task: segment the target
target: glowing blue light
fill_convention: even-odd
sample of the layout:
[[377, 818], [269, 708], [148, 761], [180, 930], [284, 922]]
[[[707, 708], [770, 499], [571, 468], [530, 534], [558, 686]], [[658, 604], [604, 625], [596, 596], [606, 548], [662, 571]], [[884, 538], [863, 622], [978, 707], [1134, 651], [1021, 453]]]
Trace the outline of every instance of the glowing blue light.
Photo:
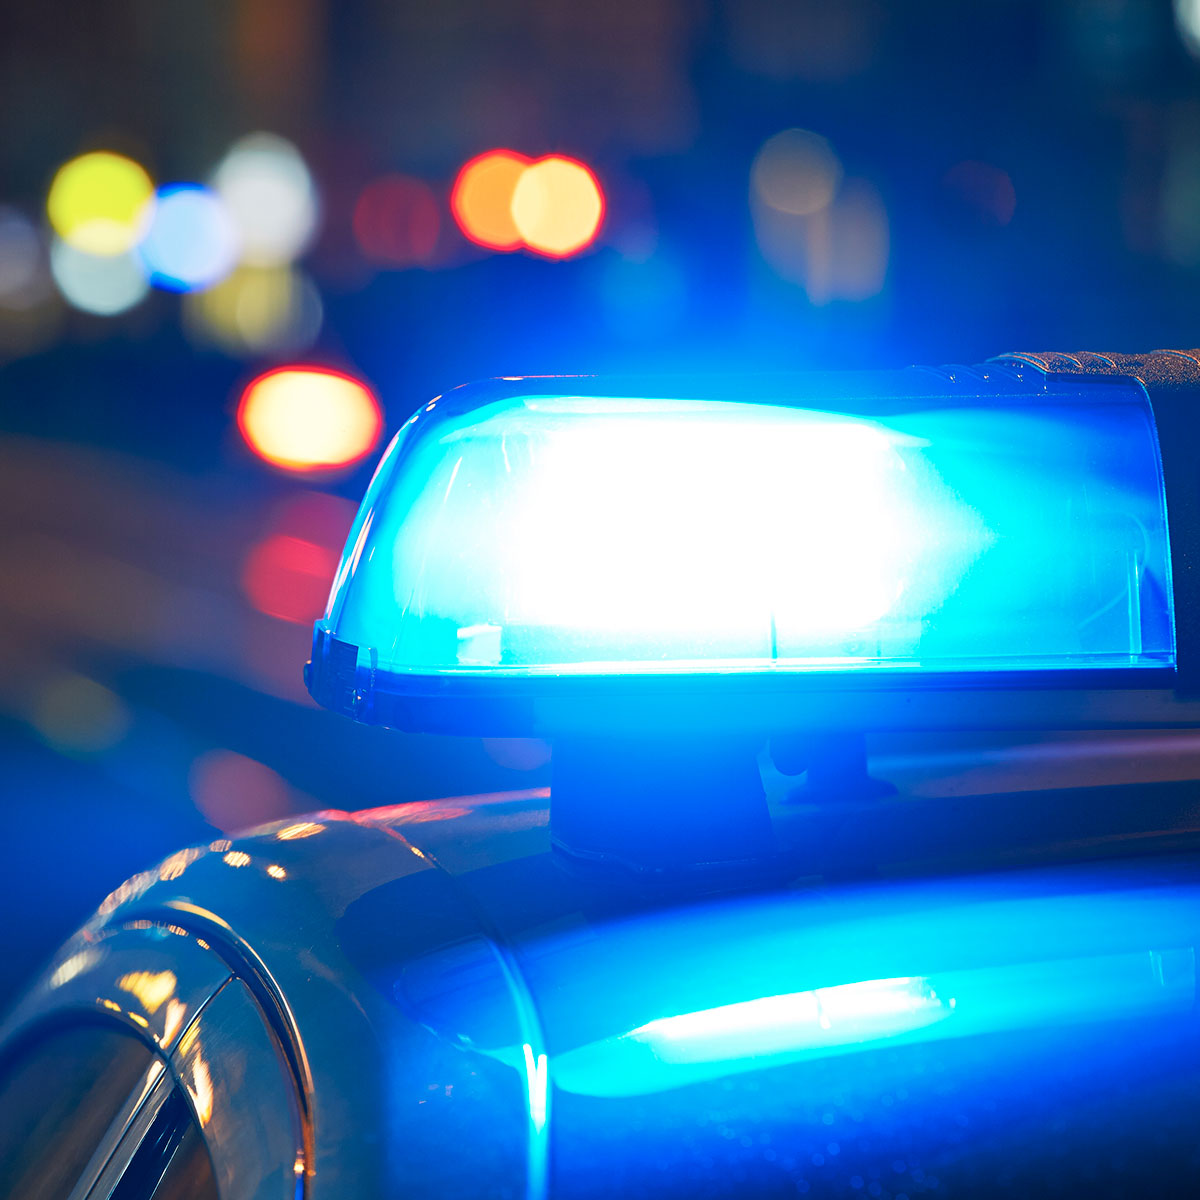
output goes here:
[[956, 1005], [955, 997], [941, 998], [926, 979], [897, 978], [838, 985], [803, 992], [769, 996], [651, 1021], [626, 1035], [629, 1040], [648, 1046], [655, 1058], [664, 1063], [724, 1062], [733, 1059], [784, 1054], [801, 1050], [841, 1047], [909, 1033], [949, 1017]]
[[534, 1055], [533, 1048], [529, 1043], [524, 1043], [522, 1049], [526, 1075], [530, 1119], [535, 1133], [540, 1134], [545, 1129], [547, 1110], [548, 1076], [547, 1056], [543, 1054]]
[[236, 263], [239, 249], [234, 225], [221, 200], [209, 189], [197, 184], [174, 184], [159, 188], [153, 221], [138, 250], [152, 284], [165, 290], [185, 292], [200, 290], [216, 283], [230, 272]]
[[371, 672], [489, 674], [863, 670], [958, 671], [1170, 666], [1174, 654], [1165, 512], [1156, 438], [1144, 392], [1071, 382], [1063, 395], [1025, 396], [1013, 380], [996, 380], [986, 398], [905, 393], [914, 377], [896, 375], [865, 389], [854, 406], [815, 385], [806, 405], [526, 393], [516, 380], [509, 398], [419, 413], [388, 451], [352, 531], [325, 618], [317, 629], [370, 655]]
[[[551, 987], [568, 977], [598, 980], [613, 960], [626, 964], [599, 1004], [581, 1002], [578, 1011], [552, 1013], [585, 1036], [569, 1039], [551, 1063], [557, 1089], [587, 1096], [647, 1095], [705, 1081], [838, 1056], [857, 1056], [895, 1046], [965, 1041], [1111, 1022], [1132, 1030], [1187, 1018], [1197, 998], [1194, 888], [1105, 893], [1082, 888], [1076, 893], [1029, 896], [1003, 894], [1001, 885], [954, 882], [927, 887], [849, 894], [815, 912], [799, 897], [635, 919], [609, 930], [600, 945], [568, 934], [539, 949], [537, 962], [554, 962], [545, 980], [531, 959], [535, 996], [553, 1006]], [[844, 979], [882, 967], [919, 966], [924, 974]], [[656, 1008], [664, 1014], [621, 1030], [622, 1015]], [[870, 1069], [846, 1063], [845, 1078]]]

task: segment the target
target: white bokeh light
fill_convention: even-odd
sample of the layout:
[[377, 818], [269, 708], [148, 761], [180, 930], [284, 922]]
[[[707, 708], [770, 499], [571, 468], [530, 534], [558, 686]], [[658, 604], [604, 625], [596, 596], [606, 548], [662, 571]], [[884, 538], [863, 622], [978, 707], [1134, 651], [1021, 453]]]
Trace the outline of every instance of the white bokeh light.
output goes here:
[[29, 218], [17, 209], [7, 206], [0, 206], [0, 307], [24, 309], [44, 298], [47, 288], [45, 256], [37, 229]]
[[1192, 56], [1200, 58], [1200, 0], [1174, 0], [1174, 11], [1176, 24], [1185, 47]]
[[132, 252], [115, 256], [92, 255], [56, 238], [50, 252], [51, 270], [58, 287], [69, 304], [80, 310], [103, 316], [115, 315], [131, 308], [144, 298], [150, 288], [138, 255]]
[[225, 204], [239, 234], [243, 262], [261, 267], [289, 263], [305, 251], [316, 231], [319, 213], [318, 199], [312, 176], [299, 151], [287, 140], [269, 133], [254, 133], [237, 141], [230, 149], [212, 177], [212, 185]]

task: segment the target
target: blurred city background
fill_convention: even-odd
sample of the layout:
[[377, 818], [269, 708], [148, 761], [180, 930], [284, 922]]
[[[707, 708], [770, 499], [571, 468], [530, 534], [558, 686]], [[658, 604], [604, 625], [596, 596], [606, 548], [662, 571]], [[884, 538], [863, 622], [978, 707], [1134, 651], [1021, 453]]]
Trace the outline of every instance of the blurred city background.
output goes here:
[[376, 806], [468, 792], [545, 787], [548, 749], [536, 743], [421, 738], [357, 727], [310, 704], [300, 674], [345, 530], [382, 444], [429, 397], [472, 378], [531, 373], [750, 371], [971, 362], [1008, 349], [1141, 350], [1200, 341], [1200, 0], [609, 0], [601, 5], [529, 0], [221, 0], [184, 6], [145, 0], [40, 5], [4, 2], [0, 53], [0, 629], [0, 903], [11, 916], [0, 978], [1, 1003], [118, 882], [179, 846], [304, 809]]

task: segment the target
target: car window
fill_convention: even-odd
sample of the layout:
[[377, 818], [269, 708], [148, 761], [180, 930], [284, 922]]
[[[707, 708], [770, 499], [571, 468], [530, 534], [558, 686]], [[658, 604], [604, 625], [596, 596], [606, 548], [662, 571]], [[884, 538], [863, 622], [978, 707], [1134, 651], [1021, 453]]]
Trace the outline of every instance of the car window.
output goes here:
[[111, 1200], [210, 1200], [218, 1199], [210, 1160], [194, 1120], [181, 1092], [175, 1089], [159, 1111], [153, 1123], [138, 1145], [111, 1196]]
[[0, 1066], [0, 1176], [8, 1200], [76, 1200], [89, 1194], [90, 1181], [109, 1155], [121, 1144], [128, 1159], [112, 1194], [115, 1200], [216, 1199], [217, 1193], [208, 1156], [183, 1096], [164, 1082], [168, 1097], [134, 1146], [128, 1145], [126, 1128], [160, 1061], [147, 1046], [119, 1029], [87, 1024], [57, 1029], [23, 1045]]

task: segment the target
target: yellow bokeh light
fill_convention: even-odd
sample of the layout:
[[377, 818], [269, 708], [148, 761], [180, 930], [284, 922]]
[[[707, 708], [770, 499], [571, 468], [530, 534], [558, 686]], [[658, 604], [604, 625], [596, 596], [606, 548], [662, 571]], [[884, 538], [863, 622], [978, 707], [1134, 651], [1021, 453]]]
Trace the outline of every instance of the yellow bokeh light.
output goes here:
[[97, 151], [74, 158], [60, 168], [52, 180], [47, 201], [47, 213], [52, 226], [65, 242], [91, 255], [118, 256], [131, 249], [145, 233], [153, 210], [154, 186], [149, 174], [135, 161], [113, 152]]
[[382, 429], [382, 415], [376, 398], [364, 384], [342, 373], [314, 367], [280, 368], [257, 378], [245, 390], [238, 411], [238, 425], [248, 445], [264, 460], [288, 470], [302, 472], [343, 467], [363, 458], [374, 446]]
[[55, 678], [33, 690], [31, 723], [45, 741], [56, 748], [69, 753], [97, 753], [110, 749], [122, 740], [130, 728], [132, 717], [124, 703], [115, 693], [97, 682], [77, 674], [66, 674]]
[[596, 178], [588, 168], [577, 161], [559, 156], [550, 156], [532, 164], [523, 171], [513, 192], [511, 209], [513, 221], [527, 247], [551, 257], [564, 257], [582, 250], [595, 238], [604, 216], [604, 198]]
[[323, 315], [320, 294], [310, 279], [295, 268], [284, 266], [262, 267], [242, 266], [212, 288], [187, 295], [184, 300], [185, 322], [189, 332], [199, 340], [216, 344], [234, 353], [296, 352], [307, 347], [319, 333]]

